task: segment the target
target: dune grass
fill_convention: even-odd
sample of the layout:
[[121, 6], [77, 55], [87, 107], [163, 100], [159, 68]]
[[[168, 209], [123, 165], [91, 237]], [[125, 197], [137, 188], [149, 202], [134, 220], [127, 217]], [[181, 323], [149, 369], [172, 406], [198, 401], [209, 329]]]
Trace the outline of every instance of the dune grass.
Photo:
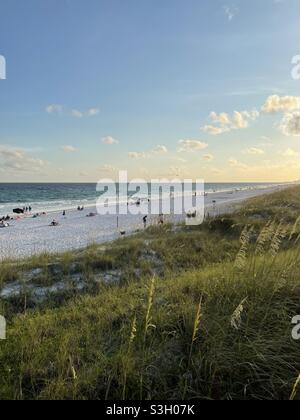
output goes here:
[[44, 256], [44, 260], [30, 259], [17, 266], [10, 262], [4, 263], [0, 275], [3, 285], [15, 281], [27, 270], [59, 264], [62, 278], [74, 270], [91, 277], [112, 270], [119, 270], [121, 277], [118, 283], [100, 283], [96, 289], [73, 294], [55, 304], [48, 302], [24, 310], [23, 305], [1, 302], [2, 308], [9, 320], [7, 341], [0, 343], [0, 399], [230, 399], [299, 399], [300, 343], [292, 339], [292, 318], [300, 312], [300, 252], [299, 233], [300, 188], [293, 189], [252, 200], [236, 214], [207, 221], [203, 226], [195, 228], [174, 227], [152, 228], [141, 234], [103, 247], [94, 245], [77, 253], [69, 253], [62, 256]]

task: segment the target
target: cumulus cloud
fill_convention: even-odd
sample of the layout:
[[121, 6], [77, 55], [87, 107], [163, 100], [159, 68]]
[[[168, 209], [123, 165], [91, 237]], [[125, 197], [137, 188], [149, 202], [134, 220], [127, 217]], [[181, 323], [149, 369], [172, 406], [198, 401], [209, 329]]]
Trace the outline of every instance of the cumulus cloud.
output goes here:
[[286, 112], [293, 111], [299, 109], [300, 109], [300, 97], [292, 96], [285, 96], [273, 95], [268, 97], [265, 103], [262, 108], [263, 113], [271, 113]]
[[208, 161], [212, 161], [214, 158], [215, 157], [211, 154], [207, 154], [203, 156], [203, 160]]
[[112, 173], [116, 171], [117, 171], [117, 167], [116, 169], [114, 166], [107, 164], [104, 165], [99, 168], [100, 173], [101, 172], [104, 173]]
[[208, 146], [209, 145], [205, 143], [197, 140], [185, 139], [187, 140], [180, 140], [178, 143], [180, 147], [179, 146], [178, 152], [182, 152], [199, 151], [207, 148]]
[[228, 20], [228, 21], [232, 21], [235, 17], [238, 14], [239, 10], [236, 6], [232, 6], [226, 5], [224, 7], [224, 11], [226, 16]]
[[111, 136], [107, 136], [103, 138], [102, 139], [102, 143], [108, 145], [120, 144], [119, 143], [119, 141]]
[[202, 128], [203, 131], [209, 134], [215, 135], [219, 135], [233, 130], [244, 129], [249, 126], [250, 121], [255, 121], [259, 117], [259, 113], [256, 109], [251, 111], [241, 111], [243, 112], [234, 111], [232, 115], [224, 112], [219, 114], [215, 112], [211, 112], [210, 116], [211, 124], [203, 127]]
[[286, 113], [281, 122], [279, 127], [281, 132], [285, 135], [288, 136], [300, 136], [300, 112], [293, 112], [291, 113]]
[[46, 112], [49, 114], [62, 114], [63, 110], [63, 105], [57, 104], [51, 104], [46, 107]]
[[230, 166], [236, 168], [244, 170], [248, 169], [248, 166], [245, 164], [244, 164], [236, 159], [234, 158], [230, 158], [228, 162]]
[[35, 158], [31, 157], [25, 150], [11, 148], [7, 146], [0, 146], [0, 166], [2, 171], [7, 170], [19, 172], [39, 172], [46, 166], [46, 162], [42, 160]]
[[75, 117], [76, 118], [83, 118], [84, 115], [81, 111], [74, 109], [71, 111], [71, 116]]
[[299, 153], [298, 153], [294, 150], [292, 148], [288, 148], [283, 154], [284, 157], [298, 157], [299, 155]]
[[96, 116], [100, 113], [100, 109], [96, 108], [91, 108], [86, 111], [76, 110], [78, 109], [73, 109], [71, 112], [71, 116], [75, 117], [76, 118], [92, 117]]
[[136, 159], [134, 160], [142, 159], [146, 158], [146, 154], [143, 152], [129, 152], [128, 155], [130, 159]]
[[159, 145], [153, 149], [153, 153], [158, 154], [164, 154], [168, 153], [168, 150], [166, 146], [162, 145]]
[[74, 147], [70, 145], [64, 145], [66, 146], [62, 146], [62, 150], [67, 153], [73, 153], [77, 151], [78, 150]]
[[100, 113], [100, 109], [96, 108], [92, 108], [87, 111], [87, 115], [92, 117], [98, 115]]
[[265, 154], [265, 151], [259, 148], [255, 147], [251, 147], [251, 148], [246, 149], [245, 153], [247, 154], [254, 155], [261, 155]]

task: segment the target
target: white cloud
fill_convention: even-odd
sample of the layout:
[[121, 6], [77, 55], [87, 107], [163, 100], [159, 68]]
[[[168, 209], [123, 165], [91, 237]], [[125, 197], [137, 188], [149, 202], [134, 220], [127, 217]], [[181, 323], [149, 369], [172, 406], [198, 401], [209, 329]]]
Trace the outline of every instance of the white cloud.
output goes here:
[[248, 169], [248, 166], [245, 164], [244, 164], [236, 159], [234, 158], [230, 158], [228, 162], [230, 166], [236, 168], [244, 170]]
[[152, 152], [156, 154], [164, 154], [168, 153], [168, 150], [166, 146], [162, 145], [158, 145], [158, 146], [154, 148]]
[[187, 161], [187, 160], [181, 157], [177, 156], [176, 156], [171, 160], [173, 160], [180, 163], [186, 163]]
[[96, 116], [100, 113], [100, 109], [96, 108], [91, 108], [86, 111], [82, 111], [77, 109], [67, 110], [63, 105], [57, 104], [51, 104], [46, 107], [46, 112], [49, 114], [54, 114], [61, 115], [63, 114], [70, 115], [75, 118], [92, 117]]
[[106, 165], [101, 166], [99, 169], [100, 172], [105, 173], [111, 173], [117, 171], [117, 167], [116, 169], [114, 166], [106, 164]]
[[92, 108], [87, 111], [87, 115], [91, 117], [98, 115], [100, 113], [100, 109], [96, 108]]
[[62, 114], [63, 110], [63, 105], [57, 104], [51, 104], [46, 107], [46, 112], [49, 114]]
[[179, 146], [178, 152], [182, 152], [197, 151], [205, 149], [209, 146], [205, 143], [197, 140], [185, 139], [187, 140], [180, 140], [178, 143], [180, 147]]
[[7, 170], [19, 172], [39, 172], [46, 166], [46, 162], [42, 160], [35, 158], [31, 156], [25, 151], [21, 149], [17, 149], [6, 146], [0, 145], [0, 166], [2, 171]]
[[298, 157], [299, 155], [299, 153], [298, 153], [291, 148], [288, 148], [283, 154], [284, 157]]
[[265, 103], [262, 108], [263, 113], [273, 113], [284, 112], [293, 111], [299, 109], [300, 109], [300, 97], [292, 96], [285, 96], [273, 95], [268, 97]]
[[64, 145], [66, 146], [62, 146], [62, 150], [67, 153], [73, 153], [77, 151], [78, 150], [74, 147], [70, 145]]
[[224, 7], [224, 11], [226, 16], [229, 21], [232, 21], [235, 17], [238, 14], [239, 10], [236, 6], [232, 6], [226, 5]]
[[96, 108], [91, 108], [86, 111], [76, 110], [78, 109], [73, 109], [71, 112], [71, 116], [76, 117], [74, 118], [92, 117], [96, 116], [100, 113], [100, 109]]
[[84, 115], [81, 111], [74, 109], [71, 111], [71, 115], [76, 118], [83, 118]]
[[129, 152], [128, 155], [130, 159], [136, 159], [134, 160], [142, 159], [146, 158], [146, 154], [143, 152]]
[[229, 131], [229, 128], [225, 127], [219, 127], [211, 125], [207, 125], [203, 127], [202, 126], [202, 130], [207, 133], [213, 135], [219, 135]]
[[259, 116], [259, 112], [255, 109], [251, 111], [241, 111], [243, 112], [234, 111], [232, 115], [223, 112], [223, 113], [218, 114], [212, 111], [209, 117], [212, 123], [211, 125], [207, 125], [201, 128], [205, 132], [214, 135], [219, 135], [233, 130], [244, 129], [248, 127], [250, 121], [255, 121]]
[[102, 143], [108, 145], [120, 144], [119, 143], [119, 141], [111, 136], [107, 136], [107, 137], [102, 138]]
[[279, 126], [280, 130], [284, 135], [289, 136], [300, 136], [300, 112], [293, 112], [291, 113], [286, 113], [281, 122]]
[[264, 155], [265, 153], [265, 151], [259, 148], [255, 147], [251, 147], [251, 148], [246, 149], [245, 153], [247, 154], [254, 155]]
[[214, 158], [215, 157], [211, 154], [207, 154], [203, 156], [203, 160], [208, 161], [212, 161]]

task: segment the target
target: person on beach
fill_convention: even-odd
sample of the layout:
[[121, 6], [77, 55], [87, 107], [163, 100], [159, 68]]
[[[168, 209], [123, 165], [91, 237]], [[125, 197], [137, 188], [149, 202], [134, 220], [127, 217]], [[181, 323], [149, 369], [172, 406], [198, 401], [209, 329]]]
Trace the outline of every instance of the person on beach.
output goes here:
[[64, 209], [63, 213], [63, 217], [67, 216], [66, 215], [66, 211]]
[[55, 219], [51, 222], [50, 226], [59, 226], [59, 224]]
[[147, 222], [148, 216], [147, 215], [143, 217], [144, 230], [145, 229], [147, 228]]
[[98, 214], [92, 212], [90, 213], [85, 217], [94, 217]]

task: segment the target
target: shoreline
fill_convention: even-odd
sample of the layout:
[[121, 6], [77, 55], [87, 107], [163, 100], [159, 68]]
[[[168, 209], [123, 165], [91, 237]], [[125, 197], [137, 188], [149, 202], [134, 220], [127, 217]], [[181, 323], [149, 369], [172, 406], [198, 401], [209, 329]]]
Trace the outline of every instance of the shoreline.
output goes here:
[[[102, 244], [120, 238], [120, 231], [125, 231], [127, 236], [143, 230], [143, 214], [111, 215], [101, 215], [97, 214], [93, 217], [87, 217], [88, 212], [97, 212], [95, 204], [92, 206], [86, 206], [84, 211], [72, 210], [67, 210], [66, 218], [62, 216], [61, 211], [54, 211], [38, 217], [26, 216], [10, 222], [10, 227], [0, 229], [0, 260], [25, 258], [46, 252], [54, 254], [81, 249], [93, 243]], [[289, 188], [296, 183], [287, 183], [253, 189], [249, 188], [245, 189], [208, 193], [205, 198], [205, 213], [215, 216], [232, 212], [237, 204], [251, 198]], [[165, 221], [177, 223], [185, 219], [185, 215], [166, 216]], [[148, 216], [148, 226], [158, 224], [158, 216]], [[59, 226], [53, 227], [48, 226], [54, 218], [59, 222]], [[174, 200], [182, 198], [176, 196]]]
[[[0, 218], [8, 215], [11, 217], [17, 217], [12, 212], [13, 208], [22, 208], [26, 206], [30, 206], [34, 209], [29, 213], [19, 215], [22, 218], [32, 218], [34, 214], [44, 212], [48, 215], [51, 214], [53, 215], [62, 213], [64, 211], [73, 211], [79, 206], [84, 206], [84, 210], [95, 208], [96, 196], [94, 199], [90, 198], [84, 198], [81, 200], [75, 199], [71, 203], [72, 199], [65, 201], [70, 203], [63, 205], [61, 204], [56, 206], [56, 208], [51, 207], [56, 200], [42, 202], [34, 202], [22, 203], [12, 202], [10, 203], [6, 202], [0, 204]], [[225, 183], [227, 182], [216, 184], [217, 185], [224, 185], [224, 188], [220, 189], [211, 189], [205, 190], [205, 195], [220, 194], [229, 194], [238, 191], [258, 191], [270, 188], [292, 186], [300, 183], [296, 181], [283, 183]], [[126, 204], [126, 198], [121, 196], [120, 203]], [[165, 194], [162, 199], [167, 199], [169, 194]], [[226, 185], [235, 185], [235, 187], [231, 186], [232, 187], [225, 188]], [[205, 185], [210, 185], [213, 183], [205, 183]], [[155, 193], [152, 197], [156, 197]], [[153, 198], [153, 200], [157, 200], [157, 198]]]

